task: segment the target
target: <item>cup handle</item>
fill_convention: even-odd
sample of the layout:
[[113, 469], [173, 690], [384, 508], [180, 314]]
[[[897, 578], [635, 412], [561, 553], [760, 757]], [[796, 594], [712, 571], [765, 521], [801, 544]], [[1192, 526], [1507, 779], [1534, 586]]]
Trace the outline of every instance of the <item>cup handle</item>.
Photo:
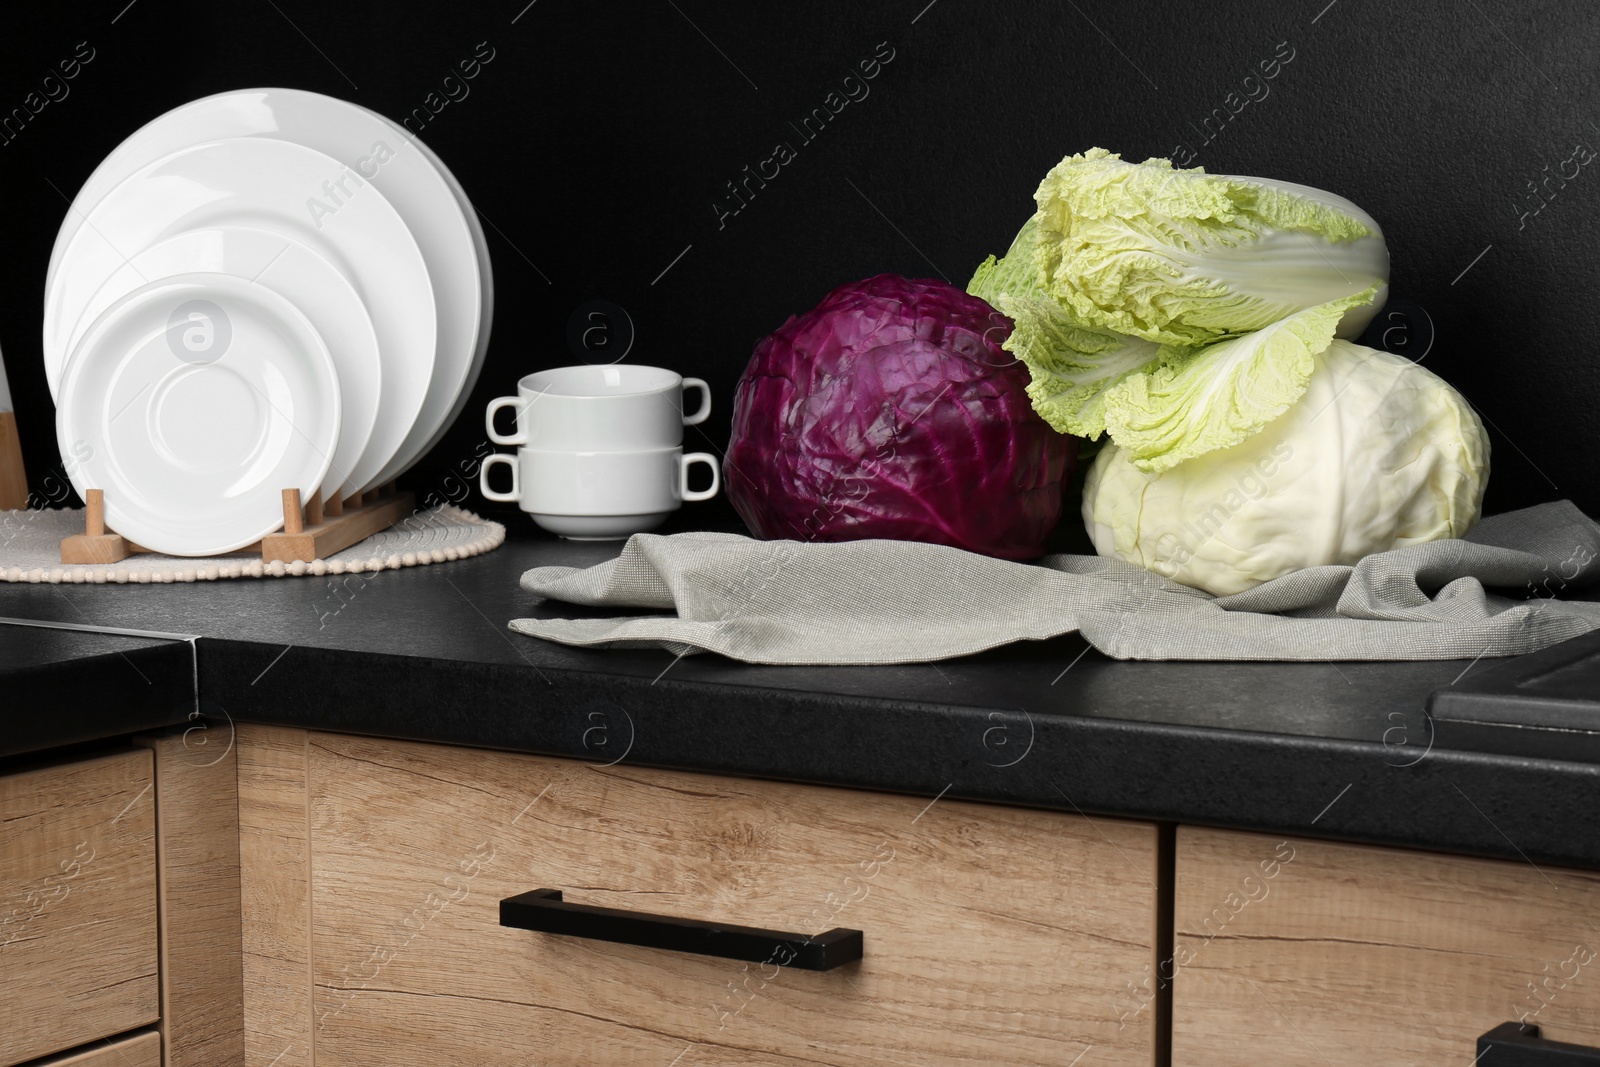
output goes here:
[[[488, 456], [483, 459], [480, 466], [480, 492], [489, 501], [512, 503], [520, 503], [520, 492], [517, 456], [497, 453]], [[490, 468], [502, 462], [511, 469], [512, 487], [510, 493], [503, 493], [490, 489], [488, 482]]]
[[[716, 496], [720, 489], [720, 471], [716, 457], [708, 453], [692, 453], [681, 456], [679, 484], [680, 496], [683, 501], [689, 502], [706, 500]], [[696, 462], [704, 463], [710, 468], [712, 476], [711, 487], [702, 491], [691, 491], [688, 486], [688, 475], [689, 467]]]
[[686, 376], [682, 381], [682, 388], [686, 391], [692, 388], [700, 389], [702, 396], [702, 401], [697, 411], [692, 415], [685, 414], [682, 421], [684, 425], [696, 425], [705, 421], [710, 416], [712, 405], [712, 397], [708, 384], [703, 380]]
[[496, 444], [512, 446], [518, 446], [526, 444], [526, 432], [519, 431], [509, 436], [500, 435], [495, 428], [495, 417], [501, 408], [521, 406], [521, 397], [502, 397], [491, 401], [487, 408], [486, 419], [486, 428], [489, 439]]

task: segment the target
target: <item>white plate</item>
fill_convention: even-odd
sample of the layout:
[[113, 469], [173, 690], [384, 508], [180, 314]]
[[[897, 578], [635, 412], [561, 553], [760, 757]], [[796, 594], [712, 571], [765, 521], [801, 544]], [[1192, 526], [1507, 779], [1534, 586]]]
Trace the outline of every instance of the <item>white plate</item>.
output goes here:
[[[406, 466], [432, 450], [455, 423], [466, 406], [484, 363], [492, 329], [494, 295], [492, 266], [485, 233], [465, 189], [439, 157], [422, 141], [391, 120], [369, 111], [373, 115], [381, 119], [400, 135], [407, 138], [434, 167], [449, 187], [459, 204], [468, 225], [478, 266], [481, 295], [480, 314], [468, 369], [464, 379], [457, 389], [454, 402], [431, 437]], [[379, 481], [387, 481], [405, 471], [398, 469], [384, 474]]]
[[436, 321], [429, 273], [407, 226], [387, 200], [369, 184], [356, 188], [348, 178], [336, 212], [312, 208], [329, 202], [327, 190], [346, 173], [340, 164], [320, 152], [289, 142], [263, 138], [244, 138], [212, 142], [181, 150], [145, 167], [107, 193], [91, 210], [69, 242], [46, 294], [44, 333], [46, 371], [57, 397], [66, 343], [76, 323], [67, 319], [69, 308], [86, 305], [100, 285], [140, 251], [181, 232], [218, 225], [243, 225], [282, 232], [306, 245], [338, 268], [362, 297], [378, 336], [384, 386], [370, 448], [388, 459], [410, 440], [434, 366]]
[[[300, 90], [267, 88], [230, 92], [197, 100], [154, 119], [118, 145], [86, 181], [62, 225], [51, 259], [46, 291], [57, 274], [64, 250], [91, 210], [115, 186], [151, 162], [195, 143], [234, 137], [260, 137], [297, 143], [324, 153], [362, 177], [390, 201], [413, 232], [430, 272], [438, 318], [435, 372], [419, 417], [379, 481], [390, 480], [431, 446], [460, 413], [480, 369], [488, 339], [492, 291], [486, 243], [475, 213], [460, 186], [434, 154], [405, 130], [361, 106], [323, 95]], [[380, 164], [379, 144], [394, 153]]]
[[64, 373], [57, 415], [58, 443], [80, 496], [92, 487], [104, 490], [107, 526], [145, 548], [173, 555], [206, 555], [242, 549], [282, 523], [282, 489], [295, 487], [306, 497], [323, 482], [339, 433], [339, 384], [331, 355], [309, 320], [284, 298], [266, 287], [228, 275], [190, 274], [155, 282], [124, 297], [105, 311], [84, 334]]
[[276, 232], [238, 227], [215, 227], [181, 233], [144, 250], [115, 272], [82, 309], [63, 308], [63, 318], [74, 318], [78, 325], [68, 345], [69, 352], [99, 315], [123, 296], [153, 281], [195, 272], [227, 274], [254, 281], [284, 296], [308, 317], [334, 358], [342, 393], [340, 437], [321, 489], [324, 499], [356, 492], [373, 479], [388, 458], [367, 450], [379, 409], [382, 386], [382, 366], [374, 327], [357, 292], [333, 265], [297, 241]]

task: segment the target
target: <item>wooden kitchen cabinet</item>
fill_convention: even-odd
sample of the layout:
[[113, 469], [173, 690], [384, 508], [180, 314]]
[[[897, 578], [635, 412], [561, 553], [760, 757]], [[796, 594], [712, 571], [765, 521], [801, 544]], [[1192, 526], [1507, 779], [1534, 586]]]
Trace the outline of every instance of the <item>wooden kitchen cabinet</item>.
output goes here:
[[0, 777], [0, 959], [0, 1065], [14, 1065], [155, 1022], [158, 1017], [157, 861], [152, 758], [147, 751], [124, 751], [102, 757], [31, 769]]
[[1477, 1037], [1500, 1023], [1524, 1018], [1540, 1026], [1546, 1039], [1600, 1046], [1600, 874], [1364, 846], [1182, 827], [1177, 833], [1172, 1063], [1234, 1067], [1248, 1048], [1252, 1062], [1323, 1067], [1472, 1063]]
[[102, 1042], [85, 1050], [40, 1062], [28, 1067], [162, 1067], [162, 1049], [161, 1036], [153, 1031]]
[[167, 1067], [241, 1067], [244, 1061], [238, 806], [235, 740], [231, 722], [195, 725], [179, 732], [138, 738], [154, 758], [157, 864], [159, 875], [162, 1063]]
[[[137, 746], [102, 756], [39, 766], [0, 776], [0, 1067], [10, 1067], [50, 1055], [49, 1064], [112, 1064], [127, 1067], [237, 1067], [243, 1063], [236, 781], [231, 733], [205, 743], [195, 730], [135, 740]], [[145, 1025], [156, 1029], [142, 1034], [127, 1033]]]
[[[1157, 828], [1143, 823], [862, 792], [257, 727], [241, 729], [240, 796], [243, 865], [247, 1062], [253, 1065], [620, 1064], [1070, 1064], [1092, 1047], [1094, 1063], [1149, 1065], [1155, 1057], [1157, 1012], [1114, 1009], [1154, 963], [1157, 922]], [[838, 925], [865, 931], [865, 959], [820, 974], [499, 927], [499, 900], [536, 888], [560, 888], [571, 902], [812, 934]]]

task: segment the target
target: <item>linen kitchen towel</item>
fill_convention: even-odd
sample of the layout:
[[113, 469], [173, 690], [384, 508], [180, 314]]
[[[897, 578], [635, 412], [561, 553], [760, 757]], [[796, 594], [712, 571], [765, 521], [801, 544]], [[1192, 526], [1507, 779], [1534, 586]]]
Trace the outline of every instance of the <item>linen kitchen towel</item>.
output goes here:
[[525, 572], [520, 585], [541, 598], [601, 607], [651, 609], [658, 613], [615, 618], [512, 620], [511, 628], [532, 636], [578, 646], [663, 647], [676, 653], [711, 651], [750, 663], [799, 665], [911, 663], [959, 656], [1021, 640], [1038, 640], [1077, 631], [1098, 650], [1118, 659], [1255, 660], [1407, 660], [1507, 656], [1531, 652], [1600, 627], [1600, 603], [1563, 599], [1600, 580], [1600, 527], [1566, 500], [1487, 518], [1464, 539], [1439, 541], [1368, 556], [1356, 565], [1304, 569], [1236, 595], [1218, 599], [1117, 559], [1055, 554], [1032, 564], [1004, 561], [942, 546], [883, 540], [828, 544], [754, 540], [729, 533], [635, 534], [614, 561], [587, 568], [546, 567]]

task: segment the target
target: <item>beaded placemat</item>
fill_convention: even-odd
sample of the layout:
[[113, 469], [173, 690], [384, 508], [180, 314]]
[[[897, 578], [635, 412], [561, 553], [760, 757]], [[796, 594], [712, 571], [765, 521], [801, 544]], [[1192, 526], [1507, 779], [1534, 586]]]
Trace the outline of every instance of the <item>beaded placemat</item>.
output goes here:
[[0, 581], [59, 583], [159, 583], [370, 572], [463, 559], [495, 549], [505, 540], [505, 526], [456, 507], [444, 505], [411, 517], [323, 560], [263, 563], [258, 551], [197, 558], [138, 553], [112, 564], [61, 564], [59, 546], [62, 537], [84, 532], [83, 509], [39, 509], [0, 511]]

